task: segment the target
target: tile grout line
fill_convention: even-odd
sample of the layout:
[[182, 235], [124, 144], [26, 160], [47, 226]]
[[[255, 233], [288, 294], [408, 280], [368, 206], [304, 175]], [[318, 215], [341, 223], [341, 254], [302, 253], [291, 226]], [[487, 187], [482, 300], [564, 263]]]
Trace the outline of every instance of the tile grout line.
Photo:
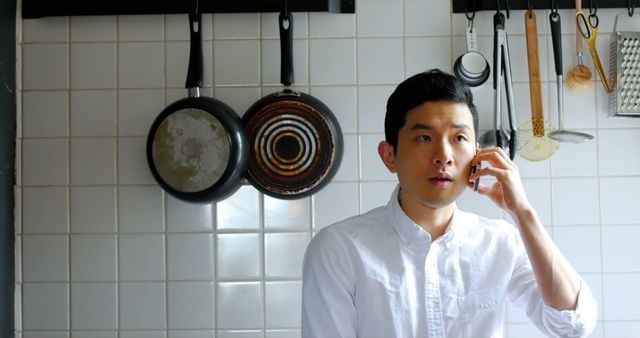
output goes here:
[[362, 148], [361, 150], [362, 142], [361, 138], [362, 134], [361, 132], [360, 109], [360, 82], [358, 69], [359, 49], [359, 42], [360, 38], [358, 30], [358, 25], [359, 17], [357, 11], [354, 15], [354, 35], [353, 39], [355, 44], [354, 49], [354, 66], [356, 89], [356, 102], [355, 106], [356, 112], [356, 142], [357, 160], [356, 167], [357, 177], [355, 181], [356, 183], [357, 195], [358, 201], [357, 206], [358, 213], [361, 213], [362, 207], [362, 193], [361, 184], [362, 172], [361, 174], [362, 166]]
[[218, 296], [218, 289], [219, 267], [217, 261], [219, 258], [218, 250], [219, 246], [218, 218], [218, 208], [217, 210], [218, 202], [212, 202], [210, 211], [212, 227], [211, 231], [213, 238], [213, 252], [214, 258], [212, 261], [214, 265], [213, 270], [214, 277], [213, 282], [213, 288], [212, 292], [213, 296], [213, 332], [217, 334], [218, 326], [218, 313], [217, 308]]
[[[603, 232], [602, 203], [602, 195], [601, 191], [602, 187], [601, 175], [600, 160], [599, 126], [599, 122], [598, 115], [599, 117], [598, 102], [599, 102], [598, 95], [595, 95], [596, 114], [595, 140], [592, 140], [595, 142], [596, 168], [596, 176], [598, 192], [598, 211], [599, 231], [600, 277], [600, 296], [604, 303], [604, 278], [605, 272], [604, 265]], [[606, 315], [604, 306], [600, 306], [602, 313], [602, 318], [600, 318], [602, 325], [601, 331], [604, 336], [604, 320]]]
[[67, 326], [70, 333], [73, 329], [73, 298], [72, 294], [73, 286], [72, 282], [73, 270], [72, 266], [73, 258], [73, 251], [71, 247], [71, 241], [72, 237], [71, 232], [72, 228], [71, 209], [73, 206], [71, 192], [72, 159], [71, 136], [71, 122], [72, 114], [71, 109], [72, 103], [71, 80], [73, 75], [72, 68], [73, 59], [71, 49], [71, 24], [72, 18], [68, 17], [66, 21], [67, 29], [67, 89], [67, 161], [66, 165], [67, 183], [69, 186], [65, 188], [67, 204], [67, 210], [65, 210], [67, 218], [66, 230], [67, 244], [67, 262], [68, 266], [67, 275], [67, 300], [68, 304], [67, 321]]
[[[161, 197], [163, 209], [163, 229], [162, 233], [163, 253], [164, 263], [163, 261], [164, 275], [164, 301], [165, 307], [163, 315], [164, 315], [164, 324], [165, 336], [169, 329], [169, 318], [170, 314], [169, 309], [170, 298], [169, 293], [169, 277], [168, 266], [169, 258], [168, 247], [167, 216], [166, 198], [165, 197], [166, 191], [161, 190]], [[166, 37], [167, 39], [166, 19], [167, 15], [163, 15], [163, 34], [164, 38], [163, 45], [163, 79], [164, 83], [163, 94], [163, 107], [166, 107], [167, 95], [167, 50]]]
[[260, 282], [261, 300], [261, 335], [263, 338], [266, 334], [266, 279], [265, 281], [266, 273], [266, 235], [264, 230], [265, 226], [264, 216], [265, 214], [265, 210], [264, 205], [265, 197], [264, 193], [258, 193], [259, 201], [259, 220], [260, 241], [259, 245], [260, 261], [261, 273]]
[[[19, 331], [21, 335], [24, 330], [24, 319], [26, 318], [24, 308], [25, 301], [24, 296], [25, 291], [24, 282], [24, 271], [25, 267], [24, 260], [24, 247], [23, 243], [24, 223], [24, 190], [23, 186], [24, 176], [24, 166], [22, 162], [24, 161], [23, 136], [24, 128], [20, 125], [21, 131], [19, 141], [20, 161], [18, 171], [19, 169], [20, 181], [20, 196], [21, 200], [20, 215], [20, 229], [19, 236], [16, 236], [16, 240], [20, 239], [20, 296], [20, 320]], [[17, 79], [19, 73], [20, 99], [21, 103], [19, 112], [22, 121], [23, 119], [24, 102], [24, 63], [22, 59], [24, 56], [24, 20], [20, 19], [17, 19], [16, 30], [20, 33], [16, 40], [16, 49], [20, 56], [16, 63]], [[16, 19], [20, 16], [16, 14]], [[18, 140], [16, 140], [16, 144], [18, 144]]]
[[[218, 258], [218, 248], [219, 244], [218, 231], [218, 203], [213, 201], [210, 213], [213, 213], [212, 222], [212, 229], [213, 257], [212, 261], [213, 267], [213, 279], [212, 292], [213, 299], [212, 300], [213, 322], [211, 331], [213, 331], [215, 336], [217, 336], [219, 324], [219, 316], [217, 303], [219, 298], [218, 285], [219, 268], [217, 262]], [[212, 39], [211, 46], [211, 74], [212, 94], [215, 98], [215, 73], [216, 75], [215, 66], [216, 62], [215, 51], [216, 50], [214, 37], [216, 32], [214, 22], [215, 18], [215, 14], [211, 14], [211, 25], [210, 30]]]
[[120, 124], [118, 118], [120, 114], [120, 89], [119, 91], [120, 81], [119, 73], [120, 67], [120, 60], [119, 56], [120, 44], [119, 38], [120, 28], [119, 22], [120, 16], [115, 16], [115, 61], [115, 96], [116, 101], [115, 142], [114, 167], [114, 176], [115, 186], [113, 199], [115, 199], [114, 203], [116, 226], [116, 264], [115, 262], [116, 270], [116, 333], [118, 338], [121, 337], [120, 329], [121, 317], [121, 312], [119, 308], [119, 301], [121, 296], [119, 268], [120, 268], [119, 262], [121, 257], [120, 246], [120, 233], [119, 200], [119, 187], [120, 179], [118, 170], [119, 166], [120, 141], [119, 137], [120, 133]]

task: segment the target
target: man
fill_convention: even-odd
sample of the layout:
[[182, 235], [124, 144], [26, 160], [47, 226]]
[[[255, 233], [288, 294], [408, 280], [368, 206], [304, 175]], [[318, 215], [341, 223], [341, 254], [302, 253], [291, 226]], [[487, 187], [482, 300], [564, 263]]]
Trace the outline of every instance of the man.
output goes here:
[[[505, 303], [508, 299], [516, 307], [524, 309], [532, 322], [545, 334], [552, 337], [585, 337], [596, 325], [597, 305], [589, 288], [561, 254], [548, 235], [527, 198], [516, 166], [501, 148], [480, 149], [477, 143], [477, 113], [469, 88], [456, 78], [437, 69], [413, 76], [401, 83], [388, 100], [385, 121], [385, 140], [378, 145], [379, 156], [390, 172], [397, 174], [399, 183], [388, 204], [325, 228], [316, 235], [306, 250], [303, 273], [302, 336], [306, 338], [378, 337], [382, 338], [441, 337], [502, 337]], [[457, 209], [455, 202], [465, 188], [472, 188], [475, 178], [494, 176], [494, 184], [480, 184], [478, 192], [488, 197], [510, 214], [518, 227], [513, 226], [502, 220], [491, 220]], [[471, 175], [471, 167], [482, 162], [484, 167]]]

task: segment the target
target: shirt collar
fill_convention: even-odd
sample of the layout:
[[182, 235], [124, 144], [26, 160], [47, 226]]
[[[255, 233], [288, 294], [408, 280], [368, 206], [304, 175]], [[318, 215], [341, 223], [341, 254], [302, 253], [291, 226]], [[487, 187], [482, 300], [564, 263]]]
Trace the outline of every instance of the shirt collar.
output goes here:
[[[403, 244], [409, 246], [417, 240], [431, 242], [431, 236], [421, 227], [410, 219], [406, 213], [402, 209], [399, 202], [398, 197], [400, 186], [397, 185], [386, 207], [387, 211], [387, 217], [389, 222], [396, 232]], [[465, 213], [458, 209], [454, 203], [454, 212], [450, 223], [445, 232], [437, 241], [447, 242], [454, 238], [455, 234], [461, 232], [464, 228], [464, 223]]]

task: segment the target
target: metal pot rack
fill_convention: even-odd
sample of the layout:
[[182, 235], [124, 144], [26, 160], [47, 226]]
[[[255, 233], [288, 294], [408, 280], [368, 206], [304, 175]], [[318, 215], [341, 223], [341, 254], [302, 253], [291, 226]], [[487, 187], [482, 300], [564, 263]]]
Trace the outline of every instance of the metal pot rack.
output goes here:
[[[550, 9], [555, 6], [560, 9], [575, 9], [575, 0], [557, 0], [553, 1], [549, 0], [500, 0], [500, 8], [505, 11], [505, 2], [510, 10], [523, 10], [528, 9], [527, 4], [529, 1], [532, 9]], [[452, 0], [452, 5], [453, 13], [465, 13], [465, 10], [470, 13], [474, 11], [496, 11], [496, 0]], [[636, 0], [632, 1], [628, 0], [591, 0], [592, 5], [598, 8], [619, 8], [628, 9], [633, 14], [633, 7], [640, 7], [640, 1]], [[583, 8], [589, 8], [589, 0], [582, 0]]]
[[[109, 15], [148, 14], [171, 14], [188, 13], [192, 11], [194, 2], [185, 0], [52, 0], [22, 0], [22, 18], [37, 18], [49, 16]], [[282, 0], [199, 0], [199, 8], [202, 13], [240, 13], [263, 12], [279, 12], [282, 6]], [[288, 0], [290, 12], [321, 12], [344, 13], [355, 13], [355, 0]]]

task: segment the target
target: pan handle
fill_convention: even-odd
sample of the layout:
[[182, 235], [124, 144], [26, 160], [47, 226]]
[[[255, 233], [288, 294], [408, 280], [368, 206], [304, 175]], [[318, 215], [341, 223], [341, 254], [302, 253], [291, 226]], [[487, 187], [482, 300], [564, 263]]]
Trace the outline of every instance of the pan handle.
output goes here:
[[189, 13], [190, 43], [190, 53], [187, 77], [185, 84], [185, 88], [189, 89], [194, 88], [201, 88], [203, 84], [203, 56], [202, 43], [201, 20], [201, 14], [198, 10], [197, 14], [193, 12]]
[[280, 12], [279, 17], [280, 44], [281, 50], [281, 83], [286, 86], [290, 86], [294, 82], [293, 61], [293, 50], [292, 46], [293, 42], [293, 17], [292, 12], [288, 11], [285, 4], [284, 9]]

